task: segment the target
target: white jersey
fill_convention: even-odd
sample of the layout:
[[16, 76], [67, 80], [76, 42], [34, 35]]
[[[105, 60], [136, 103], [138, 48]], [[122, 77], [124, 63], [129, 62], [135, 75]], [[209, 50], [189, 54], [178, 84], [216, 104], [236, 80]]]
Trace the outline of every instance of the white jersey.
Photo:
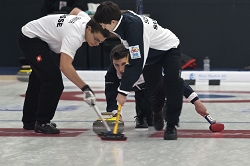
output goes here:
[[121, 84], [119, 91], [125, 94], [128, 94], [131, 88], [139, 78], [145, 65], [150, 65], [155, 64], [162, 60], [166, 54], [167, 51], [173, 48], [177, 48], [179, 46], [180, 42], [177, 36], [168, 29], [161, 27], [157, 22], [157, 21], [145, 16], [141, 16], [131, 11], [125, 11], [122, 15], [116, 26], [113, 30], [113, 32], [121, 41], [126, 48], [129, 49], [130, 54], [129, 61], [129, 65], [125, 65], [125, 70], [122, 77]]
[[62, 52], [67, 54], [73, 59], [78, 48], [81, 47], [82, 43], [86, 41], [85, 38], [85, 33], [86, 25], [89, 21], [91, 18], [84, 12], [79, 12], [78, 16], [74, 15], [62, 14], [58, 14], [46, 16], [28, 23], [24, 26], [22, 28], [22, 33], [26, 36], [30, 38], [39, 38], [47, 43], [52, 51], [56, 53], [60, 53]]

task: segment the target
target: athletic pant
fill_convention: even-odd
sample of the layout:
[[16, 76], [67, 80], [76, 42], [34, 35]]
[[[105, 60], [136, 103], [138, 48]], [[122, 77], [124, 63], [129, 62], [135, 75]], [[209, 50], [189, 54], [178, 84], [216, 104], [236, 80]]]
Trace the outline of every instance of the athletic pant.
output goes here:
[[150, 103], [148, 97], [146, 90], [147, 89], [145, 89], [141, 90], [135, 91], [135, 96], [136, 112], [137, 116], [145, 117], [148, 120], [152, 120], [152, 112]]
[[[169, 126], [174, 125], [178, 126], [179, 121], [179, 117], [181, 113], [182, 106], [183, 100], [183, 80], [180, 76], [182, 63], [181, 62], [181, 55], [179, 47], [177, 48], [173, 48], [169, 50], [165, 53], [164, 58], [160, 61], [152, 65], [145, 65], [143, 72], [144, 80], [145, 78], [146, 88], [149, 96], [149, 100], [151, 103], [151, 107], [153, 112], [158, 112], [162, 110], [164, 104], [165, 96], [166, 94], [168, 108], [167, 111], [167, 125]], [[164, 86], [163, 83], [162, 68], [164, 71]], [[166, 91], [164, 94], [164, 87]]]
[[22, 120], [24, 124], [36, 123], [34, 121], [38, 121], [42, 123], [48, 123], [53, 118], [61, 95], [64, 88], [61, 73], [58, 64], [53, 56], [57, 56], [49, 48], [47, 43], [37, 38], [29, 38], [25, 36], [21, 33], [19, 33], [18, 38], [18, 45], [20, 49], [24, 54], [30, 65], [32, 69], [32, 71], [30, 75], [24, 103], [23, 110], [23, 115]]

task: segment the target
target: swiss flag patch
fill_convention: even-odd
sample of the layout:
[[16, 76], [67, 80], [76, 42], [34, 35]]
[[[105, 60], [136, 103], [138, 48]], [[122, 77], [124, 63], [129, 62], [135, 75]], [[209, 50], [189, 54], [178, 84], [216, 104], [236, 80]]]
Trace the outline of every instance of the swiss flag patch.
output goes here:
[[36, 56], [37, 63], [38, 62], [42, 61], [42, 57], [43, 56], [40, 55]]

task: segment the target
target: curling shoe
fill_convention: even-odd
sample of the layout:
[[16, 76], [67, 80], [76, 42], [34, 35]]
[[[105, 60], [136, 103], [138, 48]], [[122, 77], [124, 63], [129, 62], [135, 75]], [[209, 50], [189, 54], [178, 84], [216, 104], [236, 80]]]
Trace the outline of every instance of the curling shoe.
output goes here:
[[136, 123], [135, 130], [139, 131], [143, 131], [148, 130], [148, 125], [145, 118], [142, 116], [135, 116], [136, 119], [135, 120]]
[[166, 128], [164, 134], [164, 140], [177, 140], [177, 130], [175, 126], [175, 125], [171, 126], [166, 126]]
[[162, 111], [160, 111], [156, 113], [154, 111], [153, 114], [153, 125], [155, 129], [155, 130], [160, 131], [164, 128], [164, 123]]
[[[33, 123], [24, 123], [23, 128], [23, 129], [28, 130], [34, 130], [35, 126], [35, 122], [31, 122]], [[50, 123], [55, 127], [57, 127], [56, 123], [52, 122]]]
[[52, 134], [59, 134], [60, 132], [60, 130], [55, 127], [51, 122], [49, 123], [41, 123], [37, 121], [36, 122], [34, 130], [36, 133]]

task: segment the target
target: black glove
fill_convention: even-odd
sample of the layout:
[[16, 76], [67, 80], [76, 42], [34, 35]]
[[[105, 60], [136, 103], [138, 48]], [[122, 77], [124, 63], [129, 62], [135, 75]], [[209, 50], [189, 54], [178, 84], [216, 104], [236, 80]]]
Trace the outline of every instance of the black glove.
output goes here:
[[96, 99], [94, 93], [88, 85], [86, 85], [81, 89], [83, 92], [83, 98], [85, 102], [91, 106], [95, 105], [96, 101]]

